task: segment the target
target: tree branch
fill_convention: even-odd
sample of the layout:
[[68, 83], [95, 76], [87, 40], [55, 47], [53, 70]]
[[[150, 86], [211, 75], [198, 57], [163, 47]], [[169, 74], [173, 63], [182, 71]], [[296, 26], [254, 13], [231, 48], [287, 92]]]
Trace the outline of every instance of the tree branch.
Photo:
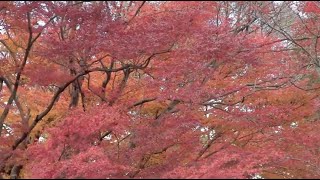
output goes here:
[[145, 103], [153, 101], [157, 99], [158, 98], [146, 98], [148, 99], [144, 99], [139, 101], [128, 107], [128, 109], [130, 109], [136, 106], [141, 105]]
[[145, 3], [147, 1], [143, 1], [142, 3], [138, 8], [134, 15], [127, 23], [128, 24], [136, 17]]

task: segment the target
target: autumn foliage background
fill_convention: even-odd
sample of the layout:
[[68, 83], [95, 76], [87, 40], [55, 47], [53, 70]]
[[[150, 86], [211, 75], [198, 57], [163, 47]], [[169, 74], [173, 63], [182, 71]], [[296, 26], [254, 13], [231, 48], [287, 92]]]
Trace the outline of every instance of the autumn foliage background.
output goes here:
[[226, 1], [200, 2], [90, 1], [49, 2], [33, 1], [0, 1], [0, 8], [0, 140], [0, 172], [2, 178], [260, 178], [320, 178], [319, 91], [320, 60], [318, 55], [320, 31], [320, 2]]

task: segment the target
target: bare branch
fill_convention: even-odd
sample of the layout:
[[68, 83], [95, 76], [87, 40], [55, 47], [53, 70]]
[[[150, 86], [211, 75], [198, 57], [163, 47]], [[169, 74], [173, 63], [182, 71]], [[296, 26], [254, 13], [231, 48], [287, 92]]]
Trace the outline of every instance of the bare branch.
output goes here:
[[130, 109], [136, 106], [142, 105], [142, 104], [156, 100], [158, 98], [146, 98], [148, 99], [144, 99], [139, 101], [135, 103], [129, 107], [127, 108]]
[[136, 17], [145, 3], [147, 1], [143, 1], [142, 3], [138, 8], [134, 15], [127, 23], [128, 24]]

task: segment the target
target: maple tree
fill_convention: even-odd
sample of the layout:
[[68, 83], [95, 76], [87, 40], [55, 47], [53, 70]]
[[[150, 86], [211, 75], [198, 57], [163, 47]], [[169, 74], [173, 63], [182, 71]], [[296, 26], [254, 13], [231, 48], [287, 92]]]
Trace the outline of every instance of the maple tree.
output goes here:
[[261, 2], [172, 2], [118, 1], [20, 2], [0, 2], [0, 113], [0, 170], [2, 178], [223, 178], [253, 178], [260, 176], [266, 178], [319, 177], [318, 136], [319, 74], [318, 42], [319, 34], [318, 29], [320, 6], [317, 2], [284, 2], [277, 4], [271, 1]]

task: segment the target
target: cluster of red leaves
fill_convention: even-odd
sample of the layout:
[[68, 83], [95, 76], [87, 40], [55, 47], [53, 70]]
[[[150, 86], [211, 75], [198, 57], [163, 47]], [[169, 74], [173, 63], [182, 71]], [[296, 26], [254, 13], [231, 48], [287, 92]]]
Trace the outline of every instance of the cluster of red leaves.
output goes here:
[[[81, 108], [69, 110], [61, 122], [43, 130], [40, 135], [46, 139], [43, 143], [40, 139], [28, 146], [26, 152], [17, 152], [9, 162], [13, 163], [25, 158], [24, 168], [26, 177], [43, 178], [202, 178], [248, 178], [257, 173], [282, 165], [295, 168], [307, 164], [311, 166], [310, 160], [318, 160], [316, 147], [318, 139], [316, 132], [317, 122], [311, 123], [305, 120], [315, 113], [318, 106], [316, 92], [303, 92], [292, 84], [308, 87], [317, 76], [313, 70], [300, 70], [309, 59], [301, 53], [281, 52], [285, 47], [273, 43], [281, 40], [274, 35], [266, 36], [261, 33], [235, 32], [230, 17], [219, 13], [218, 8], [228, 9], [220, 2], [171, 2], [155, 6], [147, 3], [136, 16], [138, 3], [126, 13], [116, 5], [108, 12], [104, 4], [100, 2], [90, 3], [85, 6], [58, 2], [37, 3], [39, 2], [22, 3], [18, 2], [16, 4], [4, 3], [0, 5], [14, 11], [0, 14], [5, 20], [2, 25], [15, 35], [14, 39], [22, 46], [26, 46], [26, 40], [31, 28], [34, 35], [43, 32], [31, 51], [28, 63], [22, 74], [30, 80], [22, 86], [26, 92], [30, 87], [55, 85], [60, 87], [52, 90], [59, 93], [60, 88], [77, 74], [100, 68], [95, 80], [90, 82], [86, 73], [81, 81], [87, 84], [81, 86], [85, 96], [82, 102], [84, 107], [93, 94], [107, 97], [94, 101], [84, 112]], [[51, 18], [53, 14], [58, 17], [45, 27], [34, 26], [29, 28], [25, 15], [32, 11], [32, 23]], [[1, 155], [10, 153], [8, 148], [14, 141], [15, 135], [1, 142]], [[122, 79], [124, 71], [109, 72], [120, 67], [128, 71], [134, 69], [135, 73], [141, 74], [141, 78], [134, 78], [132, 74], [126, 79]], [[103, 92], [99, 81], [106, 74], [103, 70], [107, 71], [111, 80]], [[318, 13], [316, 4], [308, 1], [305, 5], [305, 12]], [[142, 98], [154, 98], [153, 103], [136, 106], [131, 106]], [[309, 35], [304, 27], [295, 22], [296, 35]], [[267, 14], [271, 8], [252, 5], [249, 9]], [[17, 69], [12, 65], [4, 70], [0, 69], [0, 75], [14, 73]], [[23, 53], [16, 45], [10, 45], [16, 49], [17, 60], [23, 61]], [[48, 97], [38, 98], [39, 93], [27, 98], [47, 102]], [[304, 79], [292, 79], [297, 74], [310, 75]], [[293, 165], [288, 164], [295, 159], [308, 159]], [[290, 127], [292, 122], [299, 122], [299, 128]], [[299, 46], [309, 46], [312, 41], [305, 41]], [[305, 25], [317, 24], [311, 18]], [[303, 153], [302, 148], [309, 148], [311, 153]], [[96, 60], [107, 55], [109, 59]], [[317, 171], [309, 177], [318, 175]], [[93, 82], [92, 89], [88, 86]]]
[[84, 113], [79, 110], [73, 111], [71, 115], [60, 124], [55, 127], [48, 129], [46, 133], [48, 140], [43, 144], [40, 142], [29, 147], [27, 156], [30, 157], [30, 163], [27, 168], [31, 177], [36, 178], [94, 178], [115, 178], [124, 177], [124, 171], [127, 167], [124, 165], [119, 165], [112, 163], [102, 147], [97, 145], [100, 144], [100, 136], [107, 131], [122, 132], [128, 122], [128, 117], [122, 114], [113, 107], [99, 106], [93, 111]]

